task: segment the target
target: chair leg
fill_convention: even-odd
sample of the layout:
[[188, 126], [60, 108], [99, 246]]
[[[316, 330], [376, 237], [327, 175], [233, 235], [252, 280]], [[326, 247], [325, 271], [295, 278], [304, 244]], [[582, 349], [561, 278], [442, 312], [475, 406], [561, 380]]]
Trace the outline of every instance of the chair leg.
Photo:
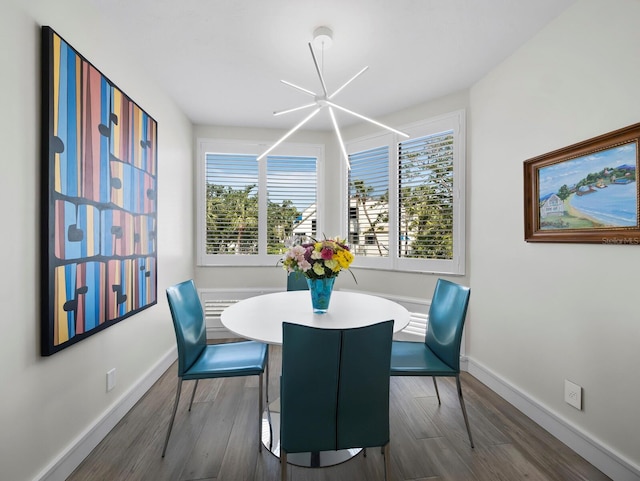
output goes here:
[[188, 411], [191, 411], [192, 405], [195, 395], [198, 384], [199, 379], [196, 379], [190, 402]]
[[281, 481], [287, 481], [287, 456], [286, 451], [284, 451], [281, 447], [280, 451], [280, 455], [281, 477]]
[[473, 442], [469, 424], [466, 408], [464, 402], [459, 375], [460, 374], [456, 375], [456, 379], [458, 394], [459, 399], [462, 410], [465, 423], [469, 438], [470, 442], [471, 448], [474, 448], [474, 444]]
[[262, 442], [261, 438], [262, 424], [263, 398], [263, 376], [262, 372], [259, 376], [259, 389], [258, 412], [258, 436], [259, 452], [263, 451], [262, 450]]
[[173, 412], [171, 418], [166, 437], [162, 453], [162, 457], [164, 458], [172, 429], [178, 405], [181, 392], [182, 378], [179, 378], [178, 383], [175, 401]]
[[440, 399], [438, 387], [437, 383], [436, 378], [435, 376], [432, 376], [432, 378], [434, 385], [438, 401], [438, 404], [441, 405], [441, 401]]
[[265, 369], [266, 375], [266, 402], [269, 403], [269, 344], [267, 344], [266, 353]]
[[383, 447], [383, 459], [384, 463], [385, 481], [390, 481], [391, 478], [390, 473], [390, 442], [389, 442], [384, 446]]

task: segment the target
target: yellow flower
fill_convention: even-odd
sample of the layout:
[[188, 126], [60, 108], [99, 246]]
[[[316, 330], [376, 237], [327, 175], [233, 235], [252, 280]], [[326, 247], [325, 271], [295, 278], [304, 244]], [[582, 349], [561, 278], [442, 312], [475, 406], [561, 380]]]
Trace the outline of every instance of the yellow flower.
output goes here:
[[342, 249], [335, 254], [334, 259], [337, 261], [341, 268], [346, 269], [350, 266], [354, 258], [353, 254], [349, 251]]

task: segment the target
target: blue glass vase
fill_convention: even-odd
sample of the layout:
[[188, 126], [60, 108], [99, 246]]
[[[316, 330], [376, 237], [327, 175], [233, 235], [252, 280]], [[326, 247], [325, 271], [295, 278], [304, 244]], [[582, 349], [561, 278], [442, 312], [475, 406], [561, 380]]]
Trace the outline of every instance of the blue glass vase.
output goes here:
[[307, 282], [311, 295], [312, 304], [314, 313], [319, 314], [323, 314], [327, 312], [334, 283], [335, 277], [330, 278], [314, 279], [307, 278]]

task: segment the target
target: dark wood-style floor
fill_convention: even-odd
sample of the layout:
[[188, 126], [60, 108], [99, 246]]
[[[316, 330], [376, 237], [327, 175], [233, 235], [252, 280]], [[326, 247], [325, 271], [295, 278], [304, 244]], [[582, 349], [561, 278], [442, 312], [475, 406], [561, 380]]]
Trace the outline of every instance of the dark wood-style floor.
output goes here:
[[[535, 481], [610, 480], [605, 475], [526, 417], [470, 375], [462, 373], [463, 390], [476, 449], [470, 447], [456, 393], [454, 380], [440, 378], [439, 383], [442, 405], [438, 405], [431, 378], [391, 377], [391, 478], [396, 481], [507, 481], [526, 480]], [[200, 382], [192, 411], [187, 410], [193, 382], [185, 382], [176, 420], [165, 459], [160, 456], [175, 396], [177, 364], [174, 364], [73, 473], [67, 481], [109, 481], [132, 480], [168, 481], [279, 480], [279, 460], [265, 449], [258, 453], [257, 413], [258, 377], [217, 379]], [[378, 449], [369, 449], [365, 458], [362, 452], [349, 461], [334, 467], [315, 469], [290, 466], [289, 475], [292, 480], [334, 481], [338, 480], [361, 481], [383, 480], [383, 458]], [[279, 388], [280, 347], [270, 346], [270, 393], [277, 393]]]

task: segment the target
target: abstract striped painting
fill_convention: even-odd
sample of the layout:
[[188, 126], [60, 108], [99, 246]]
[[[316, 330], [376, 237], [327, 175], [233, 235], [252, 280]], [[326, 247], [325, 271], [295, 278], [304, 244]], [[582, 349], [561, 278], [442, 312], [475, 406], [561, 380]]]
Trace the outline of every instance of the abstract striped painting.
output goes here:
[[143, 110], [55, 32], [45, 25], [42, 29], [42, 260], [42, 309], [41, 354], [47, 356], [59, 351], [155, 304], [157, 295], [157, 122]]

